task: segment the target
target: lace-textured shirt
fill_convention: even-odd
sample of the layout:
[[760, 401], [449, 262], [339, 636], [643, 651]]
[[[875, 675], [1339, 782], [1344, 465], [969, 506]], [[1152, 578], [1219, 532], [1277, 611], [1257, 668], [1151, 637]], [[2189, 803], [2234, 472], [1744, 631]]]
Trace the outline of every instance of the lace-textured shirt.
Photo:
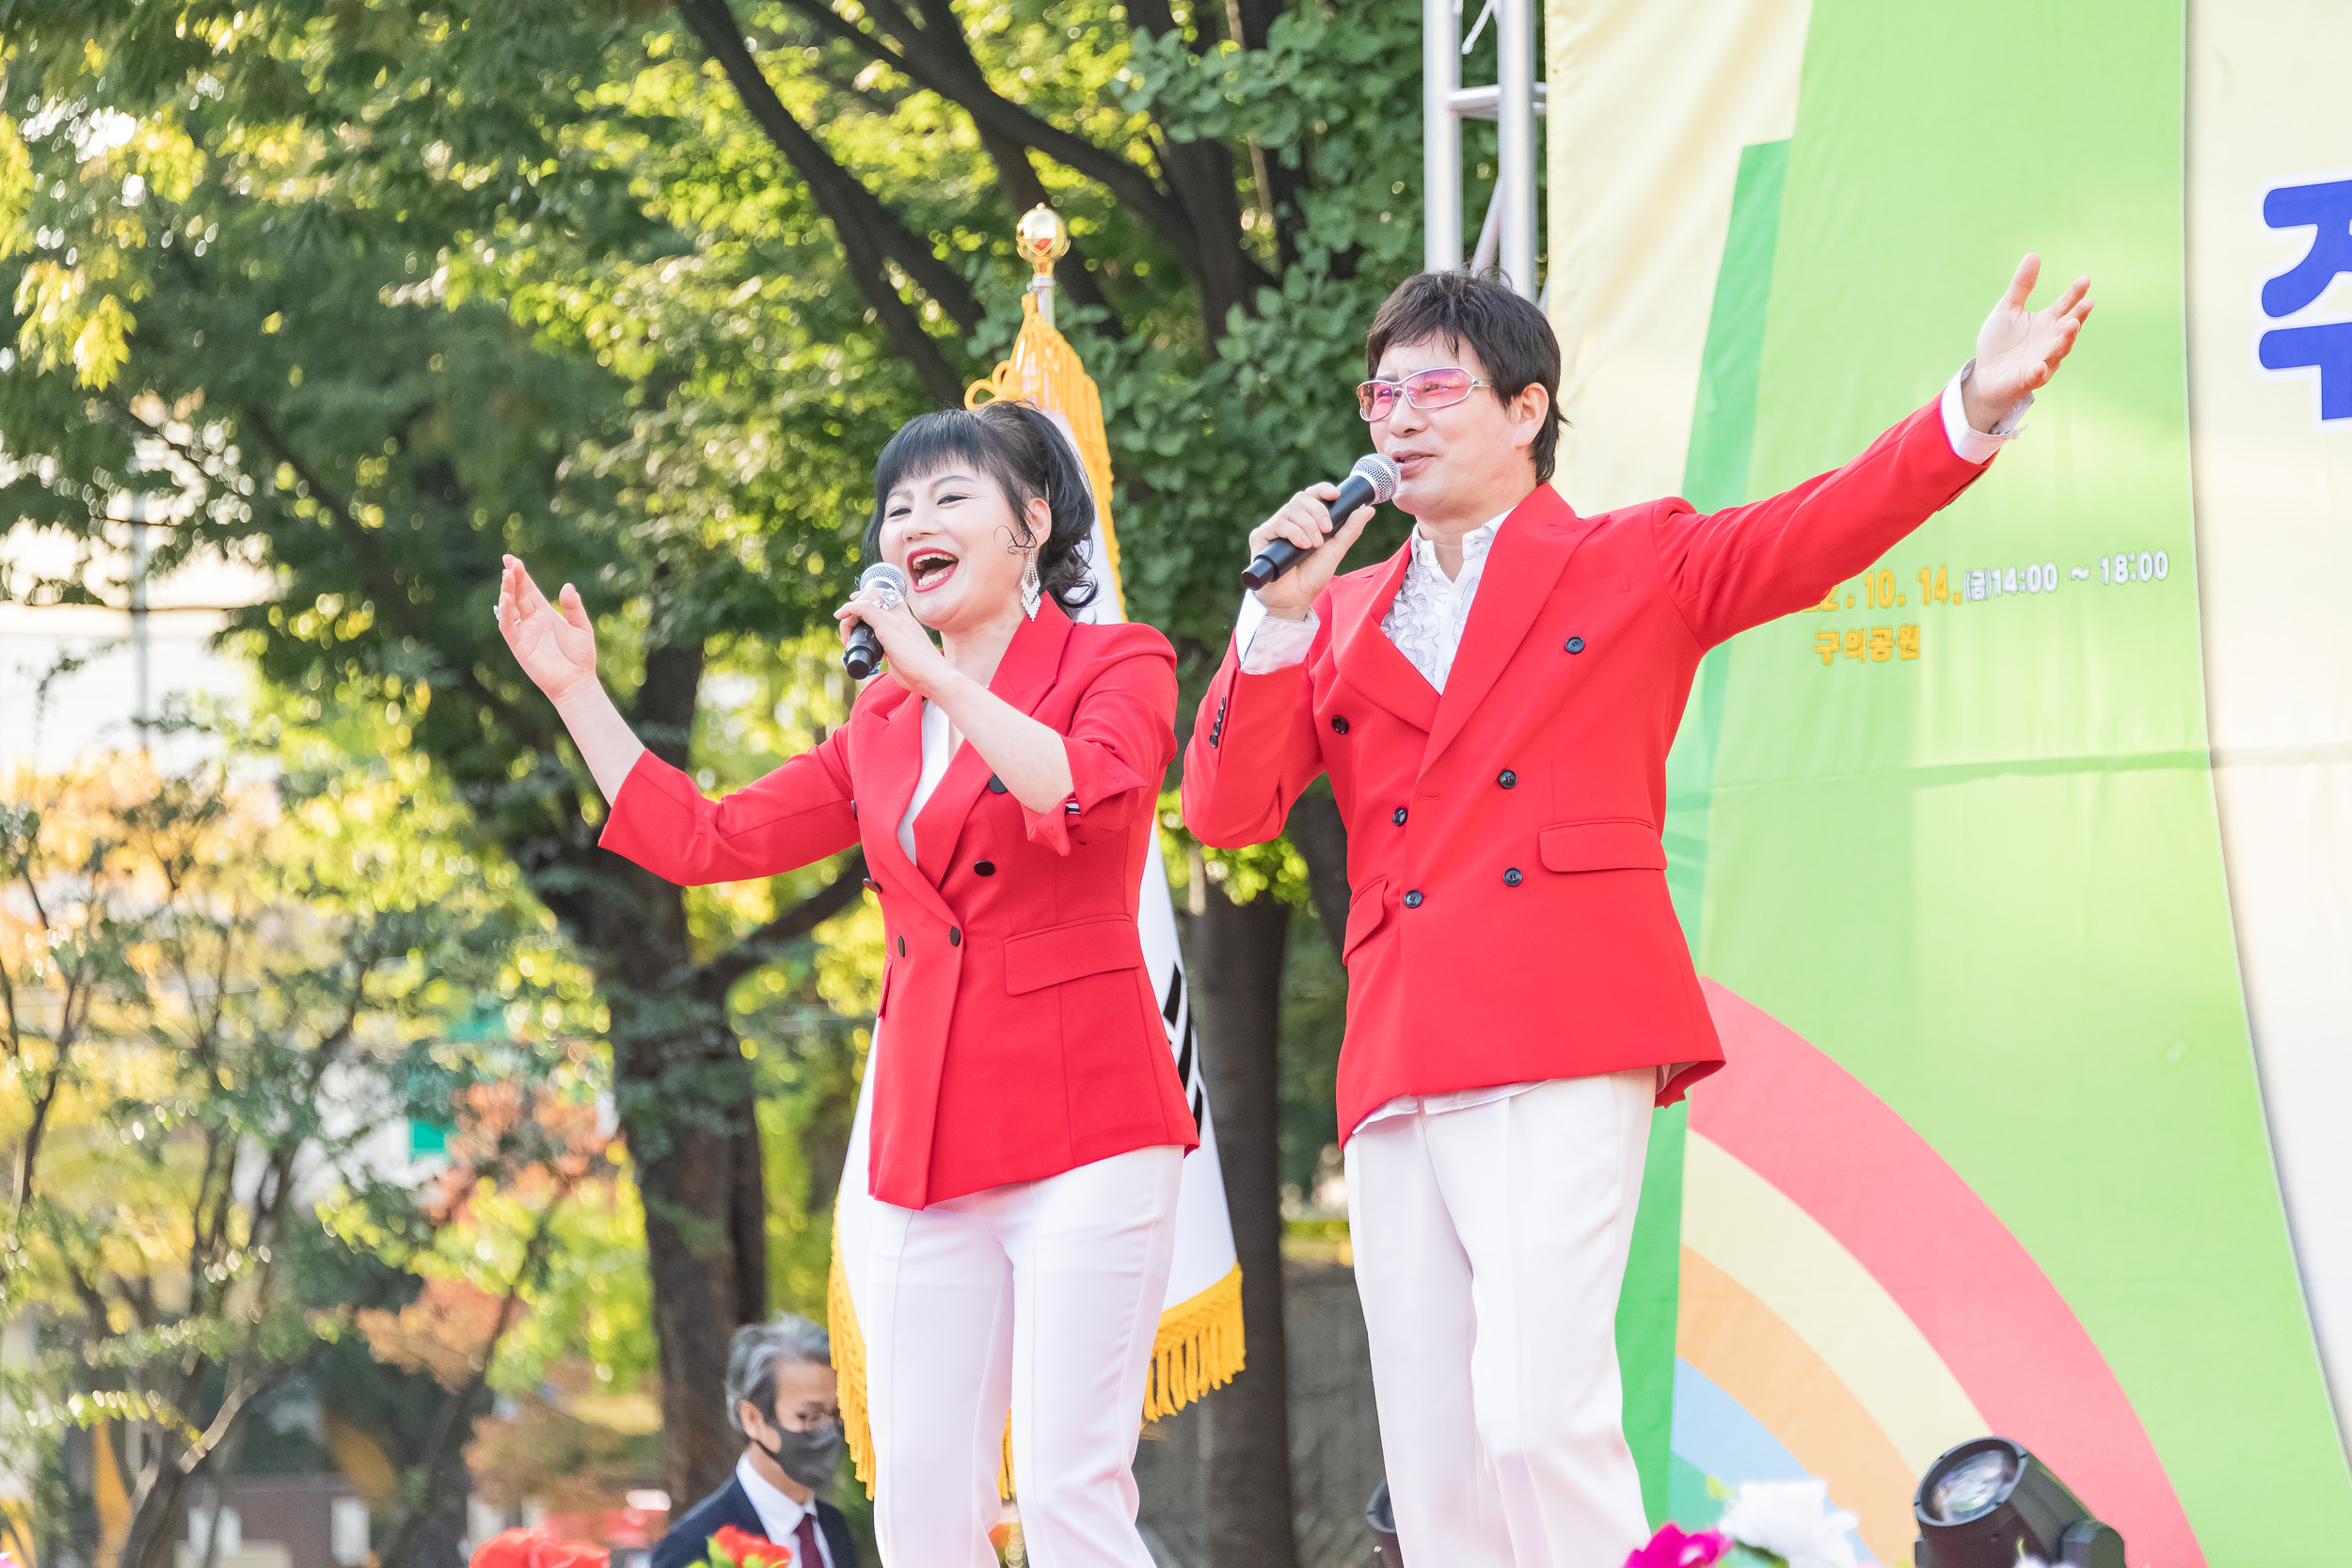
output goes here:
[[1410, 558], [1403, 582], [1382, 621], [1382, 634], [1442, 693], [1461, 639], [1490, 548], [1507, 512], [1466, 534], [1461, 541], [1462, 563], [1458, 577], [1449, 579], [1438, 562], [1435, 547], [1417, 527], [1409, 537]]

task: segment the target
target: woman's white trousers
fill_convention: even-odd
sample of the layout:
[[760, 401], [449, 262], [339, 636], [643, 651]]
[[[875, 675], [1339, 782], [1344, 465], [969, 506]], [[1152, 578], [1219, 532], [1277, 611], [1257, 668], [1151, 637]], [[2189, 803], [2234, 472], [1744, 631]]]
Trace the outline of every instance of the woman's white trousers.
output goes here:
[[1024, 1541], [1034, 1568], [1152, 1568], [1136, 1526], [1137, 1494], [1132, 1472], [1149, 1367], [1170, 1267], [1182, 1149], [1166, 1145], [1134, 1150], [1043, 1180], [994, 1188], [915, 1211], [876, 1202], [871, 1209], [866, 1281], [858, 1305], [866, 1340], [870, 1419], [876, 1457], [875, 1525], [885, 1568], [995, 1568], [988, 1533], [1001, 1515], [995, 1484], [1009, 1412]]

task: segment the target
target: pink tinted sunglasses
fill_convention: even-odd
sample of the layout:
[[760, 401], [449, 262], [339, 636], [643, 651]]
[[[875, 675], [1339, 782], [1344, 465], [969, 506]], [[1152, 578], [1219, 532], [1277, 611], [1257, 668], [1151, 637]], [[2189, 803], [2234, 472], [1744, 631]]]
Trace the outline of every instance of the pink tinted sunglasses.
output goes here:
[[1415, 408], [1425, 410], [1449, 406], [1466, 400], [1473, 389], [1492, 384], [1457, 366], [1422, 370], [1396, 381], [1375, 379], [1361, 382], [1357, 388], [1362, 419], [1369, 421], [1388, 417], [1400, 394]]

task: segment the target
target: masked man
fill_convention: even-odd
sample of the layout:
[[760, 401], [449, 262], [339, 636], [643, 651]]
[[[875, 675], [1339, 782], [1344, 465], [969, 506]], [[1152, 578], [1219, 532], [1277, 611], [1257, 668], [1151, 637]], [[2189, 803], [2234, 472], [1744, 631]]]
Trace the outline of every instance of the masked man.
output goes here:
[[740, 1328], [732, 1341], [725, 1389], [729, 1420], [747, 1443], [732, 1479], [680, 1517], [651, 1553], [650, 1568], [686, 1568], [707, 1556], [709, 1537], [727, 1525], [794, 1549], [793, 1568], [856, 1568], [857, 1555], [842, 1513], [815, 1495], [833, 1482], [844, 1440], [828, 1333], [807, 1320], [785, 1315], [769, 1323]]
[[1327, 771], [1346, 823], [1351, 902], [1341, 953], [1349, 972], [1348, 1022], [1337, 1084], [1355, 1265], [1368, 1326], [1383, 1447], [1404, 1558], [1451, 1568], [1613, 1568], [1647, 1535], [1637, 1474], [1625, 1440], [1613, 1329], [1643, 1173], [1650, 1112], [1722, 1065], [1722, 1053], [1668, 895], [1662, 842], [1666, 758], [1700, 657], [1738, 631], [1816, 604], [1972, 484], [2070, 349], [2091, 307], [2084, 279], [2041, 313], [2025, 309], [2040, 265], [2028, 256], [1952, 383], [1843, 467], [1771, 499], [1707, 515], [1674, 499], [1579, 517], [1552, 488], [1561, 350], [1543, 313], [1496, 280], [1426, 272], [1402, 284], [1373, 323], [1359, 400], [1375, 443], [1402, 471], [1395, 502], [1417, 520], [1412, 538], [1388, 562], [1334, 577], [1373, 508], [1332, 525], [1329, 483], [1300, 492], [1249, 536], [1253, 553], [1280, 539], [1313, 552], [1246, 602], [1230, 649], [1203, 701], [1184, 760], [1184, 816], [1202, 842], [1237, 847], [1276, 837], [1299, 792]]

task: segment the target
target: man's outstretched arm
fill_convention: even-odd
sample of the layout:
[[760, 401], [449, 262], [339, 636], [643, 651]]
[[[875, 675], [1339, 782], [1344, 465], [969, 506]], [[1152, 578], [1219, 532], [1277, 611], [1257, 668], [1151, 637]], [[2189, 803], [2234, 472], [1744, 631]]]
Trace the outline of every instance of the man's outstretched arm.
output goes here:
[[2088, 279], [2077, 279], [2046, 309], [2029, 312], [2025, 306], [2040, 272], [2039, 257], [2027, 255], [1980, 330], [1977, 355], [1937, 400], [1893, 427], [1848, 465], [1759, 501], [1701, 516], [1679, 503], [1658, 509], [1652, 528], [1670, 589], [1697, 640], [1709, 646], [1755, 625], [1809, 607], [1833, 584], [1863, 569], [1971, 484], [2015, 429], [2025, 408], [2070, 353], [2092, 308]]

